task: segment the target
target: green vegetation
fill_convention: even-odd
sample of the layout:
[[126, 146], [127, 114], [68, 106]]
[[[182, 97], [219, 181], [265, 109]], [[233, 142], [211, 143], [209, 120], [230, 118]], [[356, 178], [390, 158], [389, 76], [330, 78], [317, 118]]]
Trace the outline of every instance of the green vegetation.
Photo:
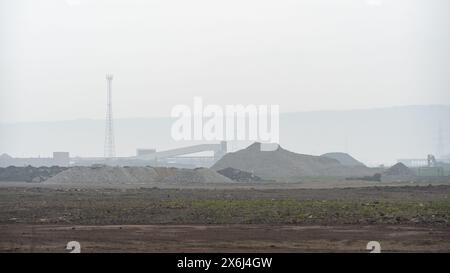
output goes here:
[[82, 190], [20, 189], [8, 189], [0, 190], [0, 224], [23, 223], [85, 225], [144, 224], [294, 224], [321, 225], [343, 225], [350, 224], [363, 225], [384, 224], [449, 226], [450, 220], [450, 201], [447, 196], [449, 187], [438, 187], [382, 188], [335, 190], [289, 190], [273, 192], [269, 196], [265, 191], [252, 190], [235, 192], [231, 191], [187, 190], [161, 190], [157, 189], [141, 190]]
[[388, 224], [403, 223], [440, 223], [445, 224], [450, 221], [450, 201], [446, 200], [422, 202], [410, 202], [406, 201], [384, 202], [373, 201], [369, 202], [337, 200], [307, 200], [303, 201], [289, 200], [202, 200], [187, 201], [181, 200], [175, 201], [171, 200], [165, 203], [162, 207], [185, 210], [191, 212], [192, 221], [196, 222], [202, 219], [208, 223], [225, 224], [223, 223], [270, 224], [322, 223], [365, 224], [384, 223]]

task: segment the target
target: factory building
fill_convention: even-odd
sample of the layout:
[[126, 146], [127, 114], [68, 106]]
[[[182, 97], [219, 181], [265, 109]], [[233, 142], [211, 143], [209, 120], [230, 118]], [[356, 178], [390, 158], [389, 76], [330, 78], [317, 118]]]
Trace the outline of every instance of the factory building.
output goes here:
[[0, 167], [17, 166], [47, 167], [56, 166], [66, 167], [70, 165], [70, 156], [69, 152], [54, 152], [53, 157], [17, 158], [11, 156], [7, 154], [0, 155]]
[[80, 166], [101, 165], [124, 166], [159, 166], [185, 168], [210, 167], [227, 153], [227, 141], [223, 141], [216, 144], [201, 144], [166, 150], [158, 151], [155, 149], [136, 149], [136, 156], [124, 157], [116, 157], [112, 159], [106, 159], [102, 157], [94, 158], [83, 158], [79, 157], [71, 159], [72, 165]]

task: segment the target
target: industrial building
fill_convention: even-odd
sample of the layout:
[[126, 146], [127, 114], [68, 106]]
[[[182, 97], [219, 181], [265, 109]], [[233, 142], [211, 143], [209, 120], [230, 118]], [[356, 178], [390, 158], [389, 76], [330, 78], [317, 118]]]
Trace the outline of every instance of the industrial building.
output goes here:
[[431, 177], [438, 176], [445, 176], [450, 175], [450, 156], [444, 157], [437, 159], [431, 154], [426, 157], [428, 158], [416, 159], [399, 159], [398, 162], [401, 163], [415, 171], [416, 175], [421, 176], [427, 176]]
[[[125, 166], [160, 166], [186, 168], [210, 167], [227, 153], [227, 142], [223, 141], [217, 144], [201, 144], [161, 151], [157, 151], [156, 149], [136, 149], [136, 156], [110, 158], [100, 157], [86, 158], [76, 157], [71, 159], [72, 165], [79, 166], [88, 166], [97, 164], [102, 165]], [[200, 153], [208, 153], [205, 155], [197, 155]]]
[[46, 157], [24, 158], [16, 158], [9, 155], [5, 154], [0, 155], [0, 167], [16, 166], [20, 167], [23, 166], [46, 167], [56, 166], [67, 167], [70, 165], [70, 157], [69, 152], [53, 152], [53, 157]]
[[[112, 158], [100, 157], [70, 157], [68, 152], [54, 152], [53, 157], [19, 158], [14, 158], [7, 154], [0, 155], [0, 167], [17, 166], [25, 166], [42, 167], [59, 166], [63, 167], [72, 166], [110, 165], [117, 166], [161, 166], [187, 168], [207, 167], [211, 166], [227, 153], [227, 142], [224, 141], [217, 144], [202, 144], [161, 151], [154, 149], [137, 149], [136, 155], [128, 157], [116, 157]], [[197, 155], [206, 152], [206, 155]]]

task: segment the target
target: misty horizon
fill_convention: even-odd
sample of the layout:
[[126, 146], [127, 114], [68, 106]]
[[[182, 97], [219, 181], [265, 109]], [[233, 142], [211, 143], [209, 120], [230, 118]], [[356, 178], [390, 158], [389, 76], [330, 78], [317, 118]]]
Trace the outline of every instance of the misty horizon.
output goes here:
[[[393, 109], [400, 108], [405, 108], [428, 107], [444, 107], [442, 108], [450, 107], [450, 104], [418, 104], [414, 105], [403, 105], [385, 106], [366, 108], [339, 109], [308, 110], [302, 110], [285, 112], [280, 109], [280, 115], [299, 113], [320, 113], [343, 112], [349, 112], [371, 110]], [[97, 117], [93, 118], [87, 117], [73, 117], [75, 118], [67, 119], [41, 120], [33, 120], [15, 121], [11, 122], [7, 121], [0, 121], [0, 124], [11, 124], [34, 123], [54, 123], [70, 121], [81, 121], [85, 120], [89, 121], [105, 121], [105, 117]], [[170, 118], [170, 111], [167, 115], [155, 116], [138, 116], [118, 117], [114, 117], [114, 120], [139, 119], [159, 119]], [[214, 102], [210, 104], [215, 104]]]
[[[442, 155], [447, 155], [450, 142], [450, 106], [407, 106], [401, 107], [345, 111], [320, 111], [289, 113], [280, 113], [280, 145], [284, 148], [297, 153], [319, 155], [329, 152], [347, 152], [367, 165], [392, 164], [403, 158], [424, 158], [429, 154], [438, 154], [438, 131], [441, 127], [445, 151]], [[51, 156], [52, 151], [68, 151], [72, 156], [95, 157], [103, 156], [105, 119], [78, 119], [70, 121], [35, 122], [10, 124], [0, 123], [2, 138], [0, 142], [0, 152], [20, 157]], [[164, 117], [160, 118], [115, 118], [117, 156], [134, 156], [137, 148], [150, 148], [159, 151], [203, 143], [217, 143], [213, 141], [174, 141], [171, 137], [170, 133], [174, 118]], [[230, 152], [244, 148], [252, 142], [246, 141], [230, 141], [228, 147]]]

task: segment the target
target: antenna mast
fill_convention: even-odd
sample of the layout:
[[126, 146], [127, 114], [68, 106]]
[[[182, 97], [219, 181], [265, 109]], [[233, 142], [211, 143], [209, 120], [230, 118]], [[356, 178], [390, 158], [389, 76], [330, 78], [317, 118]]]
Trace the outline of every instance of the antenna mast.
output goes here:
[[113, 123], [112, 100], [112, 84], [113, 76], [112, 74], [108, 74], [106, 75], [107, 85], [107, 102], [106, 123], [105, 136], [104, 151], [104, 155], [105, 159], [112, 159], [115, 157], [115, 153], [114, 130]]

